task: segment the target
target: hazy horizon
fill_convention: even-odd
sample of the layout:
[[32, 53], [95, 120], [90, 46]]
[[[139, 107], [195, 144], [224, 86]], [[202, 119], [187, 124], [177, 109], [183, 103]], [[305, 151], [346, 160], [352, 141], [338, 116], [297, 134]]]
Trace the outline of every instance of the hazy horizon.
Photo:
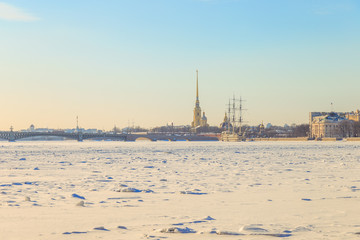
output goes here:
[[189, 125], [192, 121], [195, 96], [196, 69], [199, 69], [200, 106], [206, 113], [209, 124], [218, 126], [223, 119], [228, 99], [234, 95], [246, 100], [244, 118], [247, 124], [256, 125], [262, 122], [276, 125], [308, 123], [308, 113], [314, 111], [330, 111], [333, 102], [333, 110], [341, 112], [353, 111], [360, 108], [358, 97], [359, 82], [360, 26], [359, 2], [354, 0], [275, 1], [219, 0], [150, 0], [68, 1], [23, 0], [5, 1], [0, 0], [0, 51], [1, 113], [0, 130], [8, 130], [12, 125], [15, 130], [28, 128], [32, 123], [37, 127], [62, 128], [75, 128], [77, 115], [82, 128], [112, 129], [115, 125], [121, 128], [128, 126], [128, 122], [146, 128], [164, 125], [172, 121], [176, 125]]

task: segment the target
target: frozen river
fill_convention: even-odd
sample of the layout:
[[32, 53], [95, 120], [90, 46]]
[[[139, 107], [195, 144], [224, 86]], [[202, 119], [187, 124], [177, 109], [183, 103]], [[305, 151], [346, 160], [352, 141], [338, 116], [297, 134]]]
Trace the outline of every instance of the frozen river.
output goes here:
[[234, 143], [212, 142], [89, 142], [62, 141], [56, 142], [0, 142], [0, 239], [199, 239], [268, 239], [281, 237], [289, 239], [360, 239], [360, 142], [248, 142]]

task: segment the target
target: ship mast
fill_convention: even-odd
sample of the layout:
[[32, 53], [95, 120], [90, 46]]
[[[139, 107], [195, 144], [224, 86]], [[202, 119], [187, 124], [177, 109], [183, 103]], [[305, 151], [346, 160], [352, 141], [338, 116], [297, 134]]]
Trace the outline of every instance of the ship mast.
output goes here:
[[228, 116], [227, 131], [229, 131], [230, 133], [231, 128], [230, 130], [231, 116], [231, 105], [230, 100], [229, 98], [228, 111]]
[[232, 110], [233, 114], [232, 119], [233, 126], [232, 127], [232, 132], [235, 133], [236, 123], [236, 106], [235, 95], [233, 95]]
[[241, 131], [242, 123], [242, 109], [243, 111], [242, 106], [242, 99], [240, 96], [239, 105], [239, 135], [243, 134], [242, 133]]
[[[241, 96], [239, 99], [236, 99], [234, 95], [233, 98], [230, 98], [229, 101], [228, 105], [227, 103], [228, 109], [228, 125], [226, 129], [229, 132], [235, 133], [237, 129], [238, 128], [239, 128], [238, 132], [239, 134], [243, 133], [241, 131], [243, 120], [243, 110], [244, 110], [242, 105], [244, 100], [243, 100]], [[229, 125], [231, 124], [232, 126]]]
[[[226, 130], [221, 133], [221, 140], [224, 141], [244, 141], [245, 139], [242, 132], [243, 114], [243, 110], [244, 110], [242, 105], [244, 100], [240, 97], [239, 99], [235, 98], [234, 94], [233, 97], [229, 99], [229, 103], [225, 105], [227, 105], [227, 110], [228, 114]], [[232, 124], [232, 126], [229, 125]]]

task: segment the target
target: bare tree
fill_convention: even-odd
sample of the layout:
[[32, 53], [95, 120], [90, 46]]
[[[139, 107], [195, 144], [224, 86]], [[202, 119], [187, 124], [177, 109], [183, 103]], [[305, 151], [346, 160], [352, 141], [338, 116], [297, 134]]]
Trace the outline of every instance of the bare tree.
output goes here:
[[354, 121], [348, 120], [343, 120], [339, 125], [339, 129], [340, 133], [339, 131], [341, 137], [352, 137], [354, 135], [353, 130]]
[[353, 122], [353, 136], [356, 137], [360, 137], [360, 122], [356, 121], [357, 122]]
[[304, 137], [308, 136], [309, 132], [309, 124], [303, 124], [299, 125], [293, 125], [291, 126], [292, 130], [292, 136], [295, 137]]

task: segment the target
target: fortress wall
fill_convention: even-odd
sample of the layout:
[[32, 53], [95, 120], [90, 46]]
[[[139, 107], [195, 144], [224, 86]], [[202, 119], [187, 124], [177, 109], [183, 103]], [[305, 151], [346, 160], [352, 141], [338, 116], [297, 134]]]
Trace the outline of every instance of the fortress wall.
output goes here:
[[347, 141], [360, 141], [360, 137], [353, 137], [351, 138], [346, 138]]
[[306, 137], [298, 137], [296, 138], [254, 138], [251, 140], [258, 141], [308, 141], [308, 138]]

